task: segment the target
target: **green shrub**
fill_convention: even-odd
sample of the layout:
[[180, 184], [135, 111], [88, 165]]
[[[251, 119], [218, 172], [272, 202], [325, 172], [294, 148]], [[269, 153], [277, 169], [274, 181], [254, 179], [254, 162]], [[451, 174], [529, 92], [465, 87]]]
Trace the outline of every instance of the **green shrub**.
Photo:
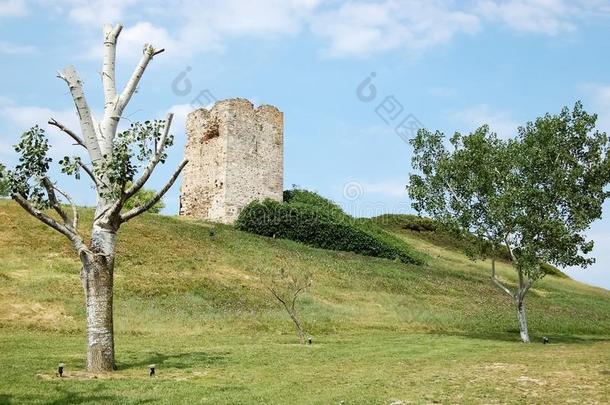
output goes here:
[[[155, 190], [153, 190], [142, 188], [126, 201], [123, 207], [124, 210], [129, 210], [138, 206], [143, 205], [153, 198], [154, 198], [157, 193]], [[160, 200], [152, 206], [147, 212], [152, 213], [158, 214], [165, 206], [163, 200]]]
[[284, 203], [292, 204], [296, 204], [298, 203], [316, 207], [320, 209], [325, 210], [332, 214], [345, 217], [349, 217], [338, 205], [314, 192], [306, 190], [294, 188], [294, 189], [284, 191], [283, 196]]
[[550, 264], [546, 263], [542, 263], [541, 267], [544, 274], [554, 276], [560, 278], [564, 278], [569, 279], [570, 277], [568, 276], [556, 267]]
[[421, 260], [416, 253], [412, 252], [402, 241], [391, 235], [370, 221], [360, 221], [352, 218], [341, 210], [338, 206], [314, 193], [297, 190], [292, 190], [288, 193], [285, 204], [270, 200], [260, 202], [254, 201], [243, 209], [236, 223], [238, 229], [265, 236], [288, 239], [306, 244], [315, 247], [333, 250], [348, 251], [366, 255], [401, 261], [405, 263], [421, 264]]
[[395, 227], [420, 232], [433, 232], [438, 230], [438, 224], [433, 219], [414, 215], [402, 214], [401, 215], [395, 214], [386, 214], [373, 218], [376, 222], [383, 226]]
[[[394, 230], [400, 229], [418, 233], [418, 236], [440, 246], [453, 249], [461, 252], [465, 254], [472, 254], [482, 247], [477, 243], [476, 236], [469, 234], [457, 234], [444, 228], [431, 218], [405, 214], [386, 214], [370, 219], [376, 224], [384, 228]], [[563, 278], [569, 278], [566, 274], [551, 264], [542, 263], [541, 266], [544, 273], [553, 276]], [[497, 253], [497, 258], [509, 262], [511, 261], [510, 253], [503, 245]], [[488, 249], [485, 253], [489, 254]]]

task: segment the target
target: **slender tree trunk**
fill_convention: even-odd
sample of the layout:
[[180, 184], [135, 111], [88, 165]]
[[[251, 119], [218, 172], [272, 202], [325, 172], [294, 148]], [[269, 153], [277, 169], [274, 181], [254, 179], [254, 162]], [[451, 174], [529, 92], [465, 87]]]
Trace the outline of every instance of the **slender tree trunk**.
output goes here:
[[517, 298], [516, 302], [517, 306], [517, 314], [521, 339], [525, 343], [530, 343], [529, 335], [526, 317], [525, 306], [522, 298]]
[[296, 312], [294, 313], [290, 313], [290, 315], [294, 322], [298, 337], [299, 337], [300, 344], [304, 345], [305, 343], [305, 337], [300, 321], [297, 316]]
[[94, 225], [92, 236], [92, 253], [82, 256], [83, 265], [81, 275], [85, 296], [86, 304], [87, 330], [87, 369], [91, 372], [103, 372], [116, 370], [114, 352], [113, 309], [113, 276], [116, 233]]
[[289, 314], [295, 325], [295, 327], [300, 343], [300, 344], [304, 345], [305, 343], [305, 335], [299, 318], [297, 314], [295, 309], [283, 303], [285, 307], [285, 308]]

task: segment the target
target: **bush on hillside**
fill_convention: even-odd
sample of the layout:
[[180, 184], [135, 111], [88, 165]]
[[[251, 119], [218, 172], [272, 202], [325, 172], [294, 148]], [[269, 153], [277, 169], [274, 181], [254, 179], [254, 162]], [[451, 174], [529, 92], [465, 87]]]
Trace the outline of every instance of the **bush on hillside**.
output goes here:
[[[145, 204], [150, 200], [154, 198], [157, 193], [155, 190], [147, 189], [143, 188], [138, 191], [124, 203], [123, 208], [126, 211]], [[148, 213], [153, 213], [158, 214], [161, 210], [165, 208], [164, 200], [160, 200], [151, 207], [148, 211]]]
[[[389, 229], [400, 229], [418, 233], [418, 237], [423, 238], [437, 245], [454, 249], [463, 253], [476, 256], [477, 249], [490, 249], [484, 245], [482, 247], [477, 241], [475, 236], [470, 234], [458, 234], [442, 227], [439, 223], [430, 218], [413, 215], [403, 214], [385, 214], [373, 218], [372, 221], [382, 227]], [[545, 274], [563, 278], [569, 278], [566, 274], [551, 264], [541, 263], [542, 270]], [[510, 262], [511, 258], [510, 254], [506, 248], [502, 247], [497, 253], [498, 259]]]
[[315, 247], [333, 250], [348, 251], [365, 255], [398, 260], [405, 263], [421, 264], [422, 260], [401, 241], [369, 221], [365, 222], [355, 220], [341, 210], [338, 206], [314, 193], [291, 190], [285, 203], [269, 200], [261, 202], [256, 201], [251, 203], [243, 209], [236, 223], [238, 229], [265, 236], [288, 239], [306, 244]]
[[564, 273], [556, 267], [550, 264], [546, 263], [542, 263], [541, 268], [542, 266], [542, 271], [547, 275], [551, 275], [556, 277], [569, 279], [569, 277]]
[[283, 202], [290, 204], [296, 204], [298, 203], [316, 207], [316, 208], [327, 211], [331, 214], [348, 218], [350, 217], [335, 203], [327, 199], [312, 191], [295, 188], [283, 192]]
[[438, 227], [437, 222], [430, 218], [406, 214], [386, 214], [373, 218], [376, 222], [383, 226], [392, 227], [397, 227], [418, 232], [432, 232], [437, 231]]

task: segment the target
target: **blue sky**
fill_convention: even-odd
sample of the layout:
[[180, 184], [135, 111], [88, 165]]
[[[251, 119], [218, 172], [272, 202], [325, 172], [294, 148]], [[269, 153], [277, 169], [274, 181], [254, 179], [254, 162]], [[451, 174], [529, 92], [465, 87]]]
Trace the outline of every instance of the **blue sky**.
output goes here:
[[[184, 118], [190, 110], [209, 103], [209, 93], [217, 99], [245, 97], [257, 104], [272, 103], [285, 112], [285, 187], [295, 184], [315, 190], [343, 205], [353, 215], [372, 215], [387, 212], [412, 212], [404, 188], [409, 173], [411, 148], [394, 130], [402, 120], [449, 132], [470, 130], [486, 122], [503, 137], [514, 134], [517, 126], [548, 112], [559, 112], [561, 107], [582, 99], [588, 111], [599, 113], [599, 128], [610, 132], [610, 0], [474, 0], [470, 1], [418, 0], [352, 1], [292, 0], [160, 1], [0, 0], [0, 160], [10, 165], [16, 161], [12, 148], [22, 131], [37, 123], [45, 127], [50, 116], [78, 129], [75, 111], [64, 82], [56, 78], [56, 70], [74, 63], [84, 81], [89, 102], [95, 111], [101, 111], [101, 29], [103, 22], [121, 22], [125, 27], [118, 41], [118, 80], [121, 87], [139, 58], [144, 42], [167, 49], [153, 61], [127, 109], [125, 122], [164, 117], [169, 110], [176, 114], [173, 132], [177, 139], [166, 165], [158, 170], [149, 186], [159, 187], [181, 158], [184, 141]], [[610, 204], [605, 204], [604, 219], [595, 223], [589, 233], [596, 243], [597, 264], [587, 269], [568, 269], [573, 278], [610, 289]], [[75, 153], [68, 139], [49, 127], [55, 158]], [[81, 204], [92, 204], [95, 198], [88, 184], [68, 181], [68, 188]], [[356, 90], [371, 74], [376, 97], [365, 102]], [[167, 214], [177, 213], [179, 188], [177, 184], [165, 198]]]

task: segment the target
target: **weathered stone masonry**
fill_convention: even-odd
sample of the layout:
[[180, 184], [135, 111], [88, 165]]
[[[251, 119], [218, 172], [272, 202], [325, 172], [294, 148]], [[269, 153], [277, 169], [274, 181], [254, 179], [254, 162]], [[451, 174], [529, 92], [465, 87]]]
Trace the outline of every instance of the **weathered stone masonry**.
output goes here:
[[226, 223], [234, 223], [243, 207], [252, 201], [268, 198], [281, 201], [283, 193], [283, 113], [273, 106], [265, 105], [254, 108], [252, 103], [244, 99], [230, 99], [217, 102], [211, 110], [201, 109], [195, 110], [188, 115], [186, 124], [187, 142], [185, 149], [185, 158], [189, 159], [189, 164], [184, 168], [180, 200], [180, 215]]

